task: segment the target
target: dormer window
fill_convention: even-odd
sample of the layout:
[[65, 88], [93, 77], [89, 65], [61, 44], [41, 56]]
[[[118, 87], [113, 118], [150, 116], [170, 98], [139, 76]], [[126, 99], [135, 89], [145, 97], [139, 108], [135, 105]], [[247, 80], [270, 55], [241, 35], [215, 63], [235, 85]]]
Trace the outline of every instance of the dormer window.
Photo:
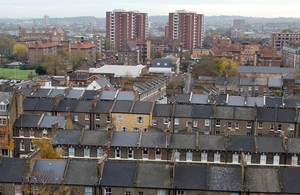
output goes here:
[[0, 103], [0, 111], [6, 111], [7, 109], [6, 110], [7, 105], [7, 103], [6, 105], [3, 101], [1, 102]]

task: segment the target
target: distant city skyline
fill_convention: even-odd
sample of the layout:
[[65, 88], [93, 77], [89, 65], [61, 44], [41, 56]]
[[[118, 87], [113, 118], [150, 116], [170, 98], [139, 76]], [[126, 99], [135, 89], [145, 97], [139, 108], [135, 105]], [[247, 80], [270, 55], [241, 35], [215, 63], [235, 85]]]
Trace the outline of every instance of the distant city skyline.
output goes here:
[[67, 0], [63, 1], [55, 0], [48, 1], [32, 0], [23, 1], [17, 0], [0, 0], [1, 4], [0, 9], [0, 18], [43, 18], [46, 13], [50, 18], [61, 17], [90, 16], [105, 18], [106, 11], [110, 11], [115, 9], [136, 10], [146, 13], [150, 16], [161, 15], [168, 15], [168, 13], [183, 9], [203, 14], [207, 16], [218, 15], [228, 15], [247, 16], [272, 18], [277, 17], [296, 17], [300, 18], [300, 14], [299, 9], [300, 5], [300, 1], [296, 0], [288, 0], [284, 1], [280, 0], [229, 0], [225, 1], [217, 0], [204, 1], [186, 0], [185, 1], [179, 0], [168, 1], [154, 0], [146, 0], [142, 1], [138, 0], [131, 0], [126, 2], [123, 0], [116, 0], [104, 2], [97, 0], [81, 1], [83, 0]]

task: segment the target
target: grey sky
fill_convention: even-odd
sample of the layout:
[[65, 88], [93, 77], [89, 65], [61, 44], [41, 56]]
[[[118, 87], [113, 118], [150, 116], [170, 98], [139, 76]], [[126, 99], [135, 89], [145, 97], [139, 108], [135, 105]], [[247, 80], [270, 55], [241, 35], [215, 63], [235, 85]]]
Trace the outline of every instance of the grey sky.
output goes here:
[[62, 17], [85, 16], [105, 17], [105, 12], [115, 9], [136, 10], [147, 13], [151, 16], [156, 15], [166, 15], [170, 12], [181, 9], [192, 11], [206, 15], [239, 15], [244, 16], [267, 17], [300, 17], [300, 0], [218, 0], [107, 0], [29, 0], [0, 0], [0, 18], [41, 18], [47, 13], [50, 17]]

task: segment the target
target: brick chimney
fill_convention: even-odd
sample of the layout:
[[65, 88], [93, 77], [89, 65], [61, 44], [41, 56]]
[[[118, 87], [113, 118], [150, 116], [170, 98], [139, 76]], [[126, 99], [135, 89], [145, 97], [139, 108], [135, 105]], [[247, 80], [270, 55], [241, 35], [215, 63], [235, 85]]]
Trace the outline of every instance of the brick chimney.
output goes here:
[[192, 122], [191, 118], [188, 122], [187, 131], [187, 133], [192, 133]]

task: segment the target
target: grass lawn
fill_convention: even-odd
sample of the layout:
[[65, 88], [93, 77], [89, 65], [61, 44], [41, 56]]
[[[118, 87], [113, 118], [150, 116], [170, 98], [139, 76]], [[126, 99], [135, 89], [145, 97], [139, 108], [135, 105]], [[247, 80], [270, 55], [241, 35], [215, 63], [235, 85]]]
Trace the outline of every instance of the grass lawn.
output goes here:
[[28, 76], [31, 72], [34, 76], [35, 74], [35, 70], [22, 70], [15, 68], [17, 69], [1, 68], [0, 69], [0, 78], [13, 79], [16, 75], [16, 79], [24, 80], [28, 80], [29, 79]]

